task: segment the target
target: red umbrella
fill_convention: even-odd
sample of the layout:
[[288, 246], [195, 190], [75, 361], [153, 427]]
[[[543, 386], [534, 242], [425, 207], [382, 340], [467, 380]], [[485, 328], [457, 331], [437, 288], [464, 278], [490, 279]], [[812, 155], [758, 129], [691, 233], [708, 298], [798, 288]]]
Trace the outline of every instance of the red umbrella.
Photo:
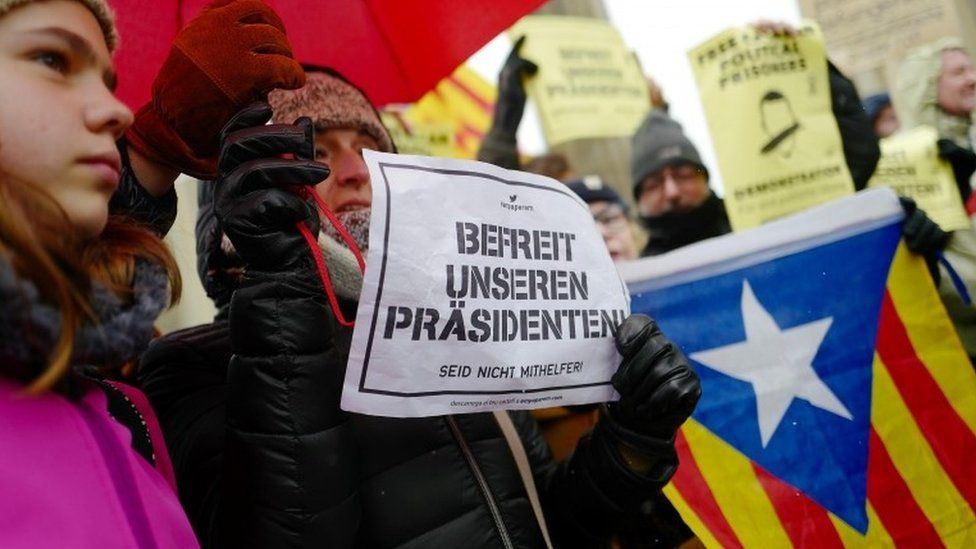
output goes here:
[[[545, 0], [493, 0], [487, 3], [468, 0], [266, 0], [282, 18], [297, 57], [302, 62], [333, 67], [364, 89], [375, 104], [415, 101], [493, 37], [542, 4]], [[109, 0], [116, 12], [122, 42], [116, 57], [116, 68], [119, 74], [118, 96], [135, 109], [149, 99], [151, 82], [166, 56], [171, 41], [184, 22], [188, 21], [206, 4], [206, 0], [161, 0], [153, 2], [142, 0]]]

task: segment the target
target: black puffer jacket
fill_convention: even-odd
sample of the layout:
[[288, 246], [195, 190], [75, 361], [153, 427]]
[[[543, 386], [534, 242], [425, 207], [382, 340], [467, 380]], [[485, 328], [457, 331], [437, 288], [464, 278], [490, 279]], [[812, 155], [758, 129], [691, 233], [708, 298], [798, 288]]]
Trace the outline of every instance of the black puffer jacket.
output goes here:
[[[228, 547], [469, 547], [544, 547], [543, 541], [509, 448], [491, 414], [414, 419], [379, 418], [343, 413], [338, 407], [351, 333], [335, 323], [317, 281], [306, 275], [250, 272], [233, 298], [229, 322], [172, 334], [157, 341], [143, 359], [141, 374], [144, 387], [162, 421], [177, 472], [182, 499], [204, 545]], [[625, 515], [632, 514], [672, 476], [676, 463], [672, 442], [645, 438], [640, 450], [659, 459], [649, 475], [631, 473], [617, 450], [619, 428], [606, 417], [579, 444], [573, 456], [557, 466], [551, 457], [536, 424], [527, 413], [512, 413], [532, 464], [550, 531], [558, 547], [604, 546]], [[228, 362], [228, 332], [235, 355]]]

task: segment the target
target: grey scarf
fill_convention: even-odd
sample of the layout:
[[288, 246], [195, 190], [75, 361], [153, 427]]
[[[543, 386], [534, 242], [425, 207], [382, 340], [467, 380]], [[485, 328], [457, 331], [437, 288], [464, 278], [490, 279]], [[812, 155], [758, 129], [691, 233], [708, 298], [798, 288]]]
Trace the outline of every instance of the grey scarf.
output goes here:
[[[167, 303], [168, 296], [167, 279], [163, 268], [158, 265], [140, 261], [136, 266], [133, 303], [125, 303], [102, 285], [96, 283], [92, 289], [90, 302], [98, 323], [84, 325], [76, 335], [72, 362], [77, 365], [118, 366], [134, 358], [146, 348], [153, 334], [153, 323]], [[33, 282], [17, 276], [7, 258], [0, 256], [0, 361], [13, 361], [24, 368], [28, 376], [36, 373], [46, 361], [60, 331], [60, 313], [56, 307], [43, 300]]]

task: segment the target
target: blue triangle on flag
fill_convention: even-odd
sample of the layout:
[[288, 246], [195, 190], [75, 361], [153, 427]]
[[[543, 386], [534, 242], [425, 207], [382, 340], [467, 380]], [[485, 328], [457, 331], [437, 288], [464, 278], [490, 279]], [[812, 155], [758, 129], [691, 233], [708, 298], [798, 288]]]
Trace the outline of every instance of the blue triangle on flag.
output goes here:
[[[900, 224], [894, 224], [770, 260], [702, 279], [693, 279], [694, 273], [667, 286], [639, 293], [640, 283], [633, 284], [632, 311], [646, 313], [656, 319], [667, 336], [679, 344], [687, 357], [747, 341], [743, 313], [746, 282], [757, 300], [779, 328], [785, 331], [830, 318], [811, 364], [814, 373], [839, 402], [831, 406], [800, 397], [792, 398], [765, 442], [761, 433], [758, 398], [754, 386], [735, 370], [762, 367], [747, 356], [738, 359], [731, 373], [691, 360], [702, 381], [703, 395], [693, 418], [775, 476], [807, 495], [863, 534], [867, 531], [866, 494], [873, 358], [878, 321], [888, 270], [900, 236]], [[709, 268], [710, 272], [722, 272], [722, 268]], [[796, 349], [780, 349], [789, 354]]]

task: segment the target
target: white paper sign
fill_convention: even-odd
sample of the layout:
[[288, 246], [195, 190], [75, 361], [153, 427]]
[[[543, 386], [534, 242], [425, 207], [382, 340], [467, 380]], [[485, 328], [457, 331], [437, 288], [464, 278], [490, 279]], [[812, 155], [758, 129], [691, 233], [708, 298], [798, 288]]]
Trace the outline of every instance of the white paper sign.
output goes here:
[[369, 253], [342, 396], [342, 409], [373, 415], [415, 417], [505, 409], [524, 409], [608, 401], [616, 397], [609, 380], [621, 361], [613, 343], [613, 331], [629, 312], [629, 298], [585, 203], [564, 185], [549, 178], [475, 162], [364, 151], [373, 187]]

